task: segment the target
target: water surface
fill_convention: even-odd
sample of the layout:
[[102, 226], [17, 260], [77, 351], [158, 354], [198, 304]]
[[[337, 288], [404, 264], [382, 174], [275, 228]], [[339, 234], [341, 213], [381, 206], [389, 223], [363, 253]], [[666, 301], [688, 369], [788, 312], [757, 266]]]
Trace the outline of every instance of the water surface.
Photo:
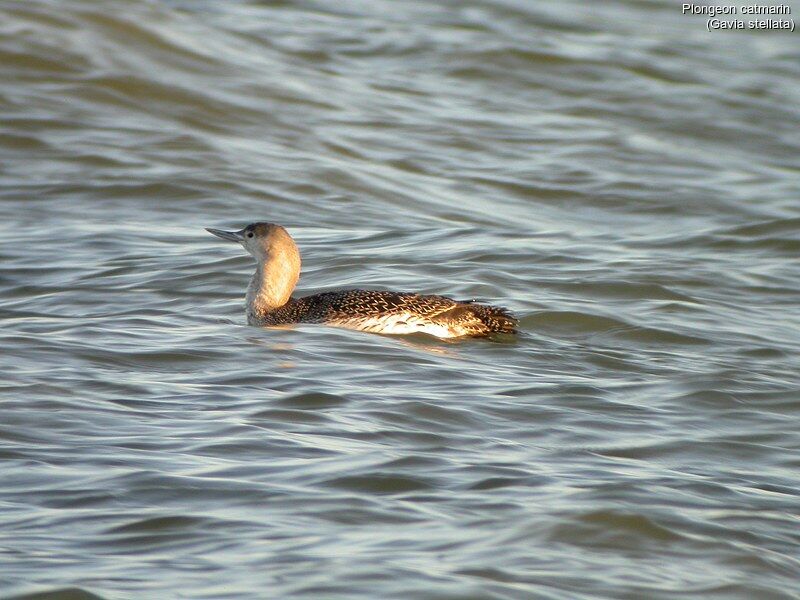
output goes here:
[[[587, 3], [484, 0], [472, 2], [112, 2], [30, 0], [0, 4], [0, 387], [0, 595], [33, 598], [640, 598], [798, 598], [799, 592], [800, 344], [800, 37], [782, 32], [715, 32], [668, 0]], [[506, 304], [522, 319], [518, 340], [448, 343], [425, 337], [396, 338], [311, 326], [266, 331], [246, 326], [241, 302], [252, 260], [202, 229], [240, 227], [256, 219], [283, 223], [296, 238], [305, 259], [299, 294], [355, 286], [439, 293]]]

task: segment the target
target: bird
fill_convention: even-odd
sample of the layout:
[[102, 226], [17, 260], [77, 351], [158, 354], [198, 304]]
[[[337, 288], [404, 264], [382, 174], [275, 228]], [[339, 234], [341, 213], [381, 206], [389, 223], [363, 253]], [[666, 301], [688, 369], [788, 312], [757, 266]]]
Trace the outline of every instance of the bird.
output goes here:
[[283, 226], [268, 222], [253, 222], [237, 232], [206, 228], [208, 232], [224, 240], [239, 243], [255, 259], [256, 268], [246, 292], [247, 324], [264, 327], [301, 323], [317, 323], [331, 326], [383, 334], [401, 334], [424, 333], [439, 338], [462, 338], [487, 337], [493, 334], [517, 334], [518, 321], [506, 308], [477, 303], [473, 300], [459, 301], [446, 296], [391, 291], [356, 289], [326, 292], [295, 298], [292, 294], [299, 279], [301, 267], [300, 252], [294, 240]]

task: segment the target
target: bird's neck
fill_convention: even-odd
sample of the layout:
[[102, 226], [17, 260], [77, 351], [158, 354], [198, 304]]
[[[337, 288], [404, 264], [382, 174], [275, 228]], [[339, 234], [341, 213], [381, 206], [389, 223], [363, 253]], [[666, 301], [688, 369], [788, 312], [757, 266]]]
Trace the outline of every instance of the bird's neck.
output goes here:
[[278, 252], [270, 255], [266, 260], [257, 262], [257, 267], [248, 287], [246, 299], [248, 311], [251, 315], [259, 316], [270, 312], [286, 304], [289, 300], [299, 278], [300, 268], [299, 254]]

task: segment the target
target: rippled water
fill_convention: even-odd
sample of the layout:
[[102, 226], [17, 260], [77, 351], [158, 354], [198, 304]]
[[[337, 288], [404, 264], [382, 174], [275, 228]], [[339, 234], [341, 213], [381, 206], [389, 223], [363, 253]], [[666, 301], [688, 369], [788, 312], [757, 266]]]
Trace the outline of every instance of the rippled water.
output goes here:
[[[702, 18], [686, 17], [668, 0], [597, 2], [482, 0], [471, 2], [69, 2], [30, 0], [0, 3], [0, 367], [0, 593], [6, 597], [83, 598], [795, 598], [800, 597], [800, 498], [798, 493], [800, 392], [800, 37], [784, 32], [707, 32]], [[246, 326], [241, 301], [252, 264], [239, 248], [216, 241], [202, 227], [237, 227], [262, 218], [287, 225], [304, 254], [300, 293], [354, 286], [440, 293], [507, 304], [522, 320], [517, 341], [448, 343], [425, 337], [394, 338], [312, 326], [267, 331]]]

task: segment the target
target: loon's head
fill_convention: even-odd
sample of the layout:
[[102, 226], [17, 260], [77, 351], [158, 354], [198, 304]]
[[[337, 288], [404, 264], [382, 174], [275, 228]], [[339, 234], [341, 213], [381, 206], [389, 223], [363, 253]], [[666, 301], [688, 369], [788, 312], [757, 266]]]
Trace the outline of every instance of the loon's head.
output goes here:
[[256, 260], [256, 269], [247, 292], [248, 310], [258, 314], [282, 306], [288, 302], [299, 278], [301, 267], [299, 250], [288, 232], [280, 225], [264, 222], [255, 222], [237, 231], [227, 231], [210, 228], [205, 230], [222, 239], [240, 243]]
[[284, 227], [276, 224], [265, 222], [254, 222], [237, 231], [227, 231], [211, 228], [205, 228], [208, 232], [222, 239], [239, 243], [259, 262], [264, 262], [271, 258], [276, 258], [297, 255], [299, 263], [299, 252], [293, 240]]

